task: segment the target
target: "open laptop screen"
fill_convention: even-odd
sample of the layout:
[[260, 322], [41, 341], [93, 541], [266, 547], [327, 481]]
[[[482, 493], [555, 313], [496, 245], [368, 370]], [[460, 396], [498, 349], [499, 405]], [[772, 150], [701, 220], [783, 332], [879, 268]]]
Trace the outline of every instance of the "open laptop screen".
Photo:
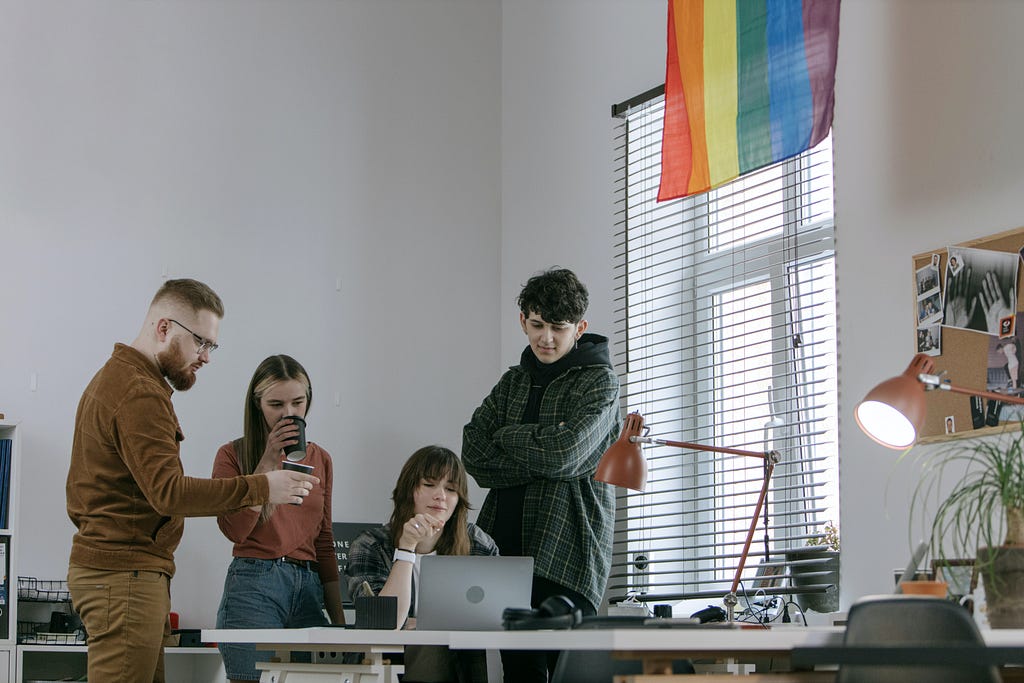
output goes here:
[[469, 556], [443, 556], [429, 555], [421, 558], [418, 587], [417, 630], [502, 630], [502, 613], [507, 607], [529, 608], [532, 588], [533, 557]]

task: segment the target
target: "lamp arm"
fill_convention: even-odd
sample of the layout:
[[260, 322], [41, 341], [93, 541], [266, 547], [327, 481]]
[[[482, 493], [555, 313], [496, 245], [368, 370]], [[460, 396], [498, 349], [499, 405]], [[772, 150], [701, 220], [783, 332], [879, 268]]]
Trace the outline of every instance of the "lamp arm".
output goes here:
[[982, 398], [1016, 404], [1024, 404], [1024, 397], [984, 390], [964, 388], [956, 386], [936, 375], [922, 373], [917, 376], [918, 381], [925, 385], [926, 390], [939, 390], [971, 396], [977, 396]]
[[688, 442], [683, 442], [659, 439], [643, 436], [630, 436], [629, 441], [634, 443], [664, 445], [687, 449], [752, 457], [770, 460], [776, 463], [779, 461], [779, 455], [776, 451], [762, 452], [751, 451], [717, 446], [713, 446]]
[[[643, 436], [637, 433], [643, 428], [643, 422], [634, 425], [634, 432], [626, 439], [631, 443], [653, 443], [659, 445], [669, 445], [693, 451], [704, 451], [712, 453], [722, 453], [734, 456], [744, 456], [750, 458], [759, 458], [765, 461], [764, 480], [761, 484], [761, 492], [758, 496], [758, 503], [751, 518], [751, 525], [746, 531], [746, 538], [743, 542], [743, 546], [729, 592], [723, 600], [728, 611], [728, 620], [732, 624], [736, 605], [739, 601], [736, 595], [746, 562], [746, 557], [751, 551], [751, 544], [754, 540], [754, 534], [758, 526], [758, 521], [768, 496], [768, 488], [771, 483], [771, 477], [775, 470], [775, 465], [782, 459], [777, 451], [744, 451], [719, 445], [706, 445], [702, 443], [695, 443]], [[624, 428], [623, 437], [628, 433]]]
[[754, 533], [756, 529], [759, 517], [767, 496], [771, 477], [774, 469], [774, 463], [769, 462], [767, 468], [764, 479], [755, 508], [744, 544], [736, 574], [731, 587], [731, 592], [735, 593], [738, 589], [742, 574]]

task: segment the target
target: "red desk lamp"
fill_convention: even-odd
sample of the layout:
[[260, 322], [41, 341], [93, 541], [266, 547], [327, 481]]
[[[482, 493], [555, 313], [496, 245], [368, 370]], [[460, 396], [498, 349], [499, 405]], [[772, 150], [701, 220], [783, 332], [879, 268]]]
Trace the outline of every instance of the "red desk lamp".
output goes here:
[[737, 592], [755, 530], [766, 499], [770, 481], [775, 466], [781, 458], [777, 451], [759, 452], [685, 442], [657, 439], [646, 436], [643, 417], [637, 412], [627, 415], [620, 438], [609, 447], [600, 460], [595, 476], [597, 480], [642, 492], [645, 488], [647, 476], [647, 464], [642, 452], [641, 443], [664, 445], [687, 449], [759, 458], [765, 461], [765, 474], [760, 492], [740, 556], [738, 566], [729, 591], [724, 597], [729, 622], [734, 621], [734, 609], [738, 601]]
[[935, 389], [1016, 404], [1024, 404], [1024, 398], [1012, 395], [955, 386], [941, 375], [933, 374], [935, 365], [931, 357], [924, 354], [916, 354], [903, 374], [883, 382], [870, 391], [854, 411], [857, 423], [867, 436], [885, 447], [896, 449], [908, 448], [915, 443], [926, 416], [925, 393]]

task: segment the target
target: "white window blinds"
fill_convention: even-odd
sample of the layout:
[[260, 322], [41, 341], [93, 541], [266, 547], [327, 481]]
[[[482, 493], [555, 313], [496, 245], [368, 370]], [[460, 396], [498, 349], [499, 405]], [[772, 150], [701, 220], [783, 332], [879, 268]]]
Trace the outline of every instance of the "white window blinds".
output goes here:
[[[796, 158], [747, 175], [726, 186], [697, 197], [657, 203], [664, 101], [652, 92], [613, 108], [616, 122], [616, 351], [624, 408], [642, 413], [652, 437], [760, 451], [774, 448], [781, 453], [744, 574], [744, 590], [751, 591], [757, 574], [785, 581], [797, 563], [786, 563], [786, 550], [814, 544], [828, 522], [838, 526], [833, 185], [831, 138]], [[650, 467], [646, 493], [618, 490], [617, 529], [609, 591], [612, 600], [631, 594], [646, 594], [648, 601], [720, 596], [729, 590], [763, 478], [761, 460], [660, 446], [643, 448]]]

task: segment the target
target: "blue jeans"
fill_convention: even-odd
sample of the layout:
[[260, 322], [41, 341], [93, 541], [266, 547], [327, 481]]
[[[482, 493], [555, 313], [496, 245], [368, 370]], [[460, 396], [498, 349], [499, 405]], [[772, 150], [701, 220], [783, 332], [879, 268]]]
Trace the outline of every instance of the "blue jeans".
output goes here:
[[[217, 618], [217, 629], [301, 628], [326, 625], [328, 621], [324, 613], [323, 587], [317, 573], [309, 569], [280, 561], [236, 557], [229, 566]], [[254, 644], [217, 644], [224, 661], [227, 678], [235, 680], [259, 680], [261, 674], [255, 667], [255, 661], [268, 661], [273, 653], [265, 651], [258, 654]]]

